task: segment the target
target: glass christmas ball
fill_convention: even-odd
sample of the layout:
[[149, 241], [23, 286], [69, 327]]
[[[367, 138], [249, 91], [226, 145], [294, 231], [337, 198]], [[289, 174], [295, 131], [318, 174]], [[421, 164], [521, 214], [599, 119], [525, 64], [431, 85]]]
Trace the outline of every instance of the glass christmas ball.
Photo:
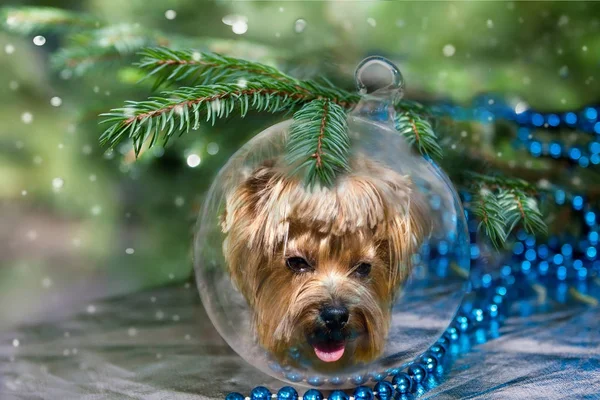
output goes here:
[[338, 176], [333, 186], [308, 186], [285, 165], [285, 145], [292, 121], [284, 121], [267, 129], [252, 139], [229, 160], [213, 183], [201, 214], [195, 241], [195, 271], [202, 301], [214, 326], [231, 347], [253, 366], [288, 383], [325, 388], [347, 388], [356, 386], [370, 379], [389, 375], [428, 350], [444, 332], [452, 320], [469, 286], [469, 243], [465, 217], [459, 198], [446, 176], [435, 164], [414, 152], [403, 136], [372, 111], [354, 113], [348, 117], [351, 170]]

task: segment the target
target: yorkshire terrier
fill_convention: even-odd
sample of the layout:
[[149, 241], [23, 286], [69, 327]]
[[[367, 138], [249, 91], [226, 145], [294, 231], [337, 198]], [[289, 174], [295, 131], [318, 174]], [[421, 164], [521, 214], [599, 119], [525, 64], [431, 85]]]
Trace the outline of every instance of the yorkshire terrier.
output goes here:
[[[394, 301], [411, 271], [411, 257], [428, 233], [429, 220], [427, 203], [408, 176], [401, 175], [375, 162], [359, 156], [352, 160], [352, 172], [338, 179], [334, 187], [306, 187], [300, 178], [290, 176], [282, 162], [275, 160], [267, 161], [251, 171], [226, 193], [226, 207], [221, 219], [222, 230], [226, 236], [223, 246], [224, 256], [234, 283], [246, 299], [253, 313], [253, 325], [258, 342], [281, 362], [294, 365], [298, 356], [319, 370], [333, 370], [375, 360], [383, 353], [390, 325]], [[291, 348], [296, 353], [296, 358], [290, 356]]]

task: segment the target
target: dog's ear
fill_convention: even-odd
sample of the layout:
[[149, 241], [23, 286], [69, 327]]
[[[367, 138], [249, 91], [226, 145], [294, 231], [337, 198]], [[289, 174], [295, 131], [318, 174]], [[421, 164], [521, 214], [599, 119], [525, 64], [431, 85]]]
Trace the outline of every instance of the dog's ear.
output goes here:
[[224, 233], [236, 237], [239, 244], [243, 244], [252, 248], [273, 251], [275, 245], [286, 233], [288, 228], [285, 216], [288, 202], [284, 198], [289, 191], [289, 186], [293, 184], [278, 167], [274, 161], [270, 160], [264, 162], [253, 170], [236, 185], [226, 192], [225, 209], [221, 217], [221, 228]]
[[378, 236], [386, 240], [391, 265], [396, 267], [391, 269], [390, 284], [395, 285], [404, 280], [410, 273], [412, 269], [412, 257], [419, 249], [424, 240], [431, 234], [432, 226], [429, 203], [426, 196], [418, 189], [410, 177], [398, 173], [382, 166], [371, 163], [365, 167], [373, 180], [377, 181], [385, 212], [385, 221], [378, 230]]

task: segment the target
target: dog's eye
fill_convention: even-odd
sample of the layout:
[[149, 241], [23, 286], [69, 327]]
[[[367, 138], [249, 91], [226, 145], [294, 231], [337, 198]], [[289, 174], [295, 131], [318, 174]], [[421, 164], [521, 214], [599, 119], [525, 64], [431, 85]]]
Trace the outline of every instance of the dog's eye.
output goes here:
[[290, 257], [286, 259], [286, 264], [289, 269], [296, 273], [302, 273], [309, 272], [313, 270], [312, 266], [308, 264], [308, 263], [304, 258], [300, 257]]
[[354, 272], [357, 276], [361, 277], [365, 277], [368, 276], [371, 270], [371, 264], [365, 262], [361, 262], [363, 263], [358, 264], [355, 269]]

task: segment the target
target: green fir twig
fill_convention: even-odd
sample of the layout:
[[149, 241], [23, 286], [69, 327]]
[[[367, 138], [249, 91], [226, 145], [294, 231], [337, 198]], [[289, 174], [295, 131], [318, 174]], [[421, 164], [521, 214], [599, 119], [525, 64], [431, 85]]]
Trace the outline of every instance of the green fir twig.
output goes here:
[[479, 229], [483, 228], [495, 247], [501, 247], [517, 226], [521, 226], [529, 233], [539, 235], [547, 234], [547, 227], [538, 206], [538, 191], [535, 186], [521, 179], [495, 175], [487, 175], [468, 171], [463, 174], [468, 178], [473, 196], [472, 206], [473, 212], [482, 220]]
[[509, 190], [504, 189], [500, 191], [498, 198], [503, 211], [507, 227], [506, 231], [509, 233], [514, 230], [516, 226], [520, 224], [524, 228], [527, 233], [539, 235], [547, 233], [547, 226], [539, 209], [537, 199], [530, 195], [519, 189], [514, 188]]
[[349, 158], [350, 148], [349, 137], [347, 133], [347, 116], [344, 109], [330, 100], [315, 100], [306, 104], [298, 111], [294, 115], [286, 148], [287, 162], [291, 165], [296, 167], [296, 171], [305, 171], [306, 183], [310, 186], [316, 185], [317, 181], [330, 187], [339, 173], [349, 170]]
[[101, 25], [100, 21], [87, 15], [68, 11], [62, 9], [49, 7], [5, 7], [0, 10], [0, 23], [4, 30], [13, 33], [24, 35], [36, 34], [54, 32], [65, 32], [65, 31], [85, 29], [97, 27]]
[[134, 144], [134, 148], [137, 154], [146, 139], [150, 138], [150, 146], [154, 145], [160, 133], [164, 132], [163, 145], [165, 145], [175, 133], [184, 133], [193, 128], [197, 128], [203, 119], [214, 124], [217, 118], [226, 118], [236, 109], [243, 118], [250, 109], [258, 111], [275, 112], [293, 108], [297, 105], [317, 99], [317, 94], [301, 91], [287, 83], [275, 81], [256, 83], [206, 85], [169, 91], [145, 101], [130, 101], [123, 107], [101, 115], [108, 118], [103, 122], [112, 124], [103, 134], [100, 140], [103, 145], [113, 146], [125, 138], [130, 138]]
[[506, 241], [507, 237], [506, 230], [506, 222], [500, 202], [496, 195], [488, 189], [482, 188], [474, 196], [471, 203], [471, 211], [477, 216], [480, 221], [478, 226], [478, 230], [483, 230], [485, 234], [496, 248], [501, 248]]
[[163, 47], [145, 49], [139, 54], [144, 58], [136, 65], [146, 73], [148, 77], [156, 78], [156, 85], [159, 86], [166, 82], [178, 82], [185, 81], [194, 85], [213, 83], [221, 81], [233, 82], [237, 80], [247, 80], [260, 77], [291, 82], [298, 82], [297, 80], [273, 67], [258, 63], [236, 58], [194, 50], [175, 50]]
[[443, 154], [442, 150], [438, 142], [438, 139], [429, 122], [412, 110], [397, 112], [395, 119], [396, 130], [402, 134], [409, 142], [417, 148], [422, 155], [427, 155], [435, 159], [441, 159]]

